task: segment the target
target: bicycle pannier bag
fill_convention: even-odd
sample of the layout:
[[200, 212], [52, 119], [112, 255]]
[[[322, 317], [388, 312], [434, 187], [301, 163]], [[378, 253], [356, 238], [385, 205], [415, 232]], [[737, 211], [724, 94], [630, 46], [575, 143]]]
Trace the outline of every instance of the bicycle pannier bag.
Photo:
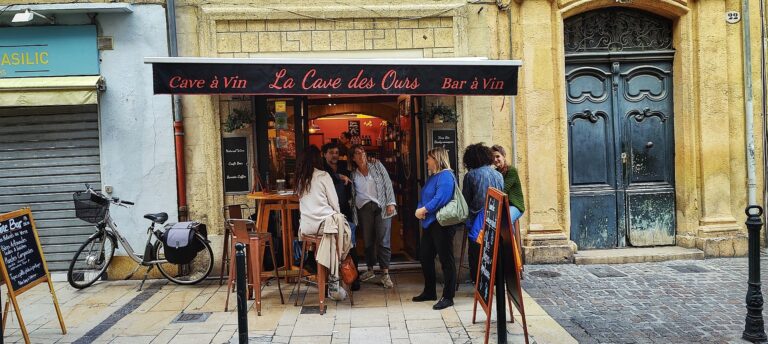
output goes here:
[[197, 229], [201, 224], [197, 222], [181, 222], [179, 223], [166, 225], [166, 230], [162, 236], [162, 240], [165, 258], [169, 263], [178, 264], [185, 264], [189, 263], [195, 258], [197, 254], [204, 246], [196, 237]]
[[455, 186], [452, 200], [440, 209], [438, 211], [436, 215], [436, 219], [441, 226], [450, 226], [458, 224], [464, 221], [468, 217], [469, 209], [456, 180], [454, 176], [454, 182]]

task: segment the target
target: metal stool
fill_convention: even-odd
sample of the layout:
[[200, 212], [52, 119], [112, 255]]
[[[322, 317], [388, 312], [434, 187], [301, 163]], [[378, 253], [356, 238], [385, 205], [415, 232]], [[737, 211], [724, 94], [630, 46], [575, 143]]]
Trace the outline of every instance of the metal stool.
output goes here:
[[[224, 272], [230, 270], [232, 252], [234, 252], [232, 241], [232, 232], [231, 227], [225, 220], [225, 228], [222, 248], [223, 248], [219, 281], [219, 285], [223, 285]], [[223, 207], [224, 217], [226, 219], [243, 219], [243, 208], [250, 214], [250, 209], [248, 205], [244, 204], [236, 204]]]
[[[309, 279], [305, 278], [304, 269], [304, 262], [307, 251], [313, 250], [316, 251], [320, 244], [322, 236], [318, 235], [301, 235], [302, 247], [302, 251], [300, 261], [300, 267], [298, 281], [295, 287], [296, 289], [296, 297], [294, 305], [298, 307], [298, 300], [300, 292], [301, 283], [303, 282], [312, 283]], [[327, 271], [325, 267], [320, 264], [317, 264], [317, 271], [316, 275], [319, 298], [319, 306], [321, 315], [325, 314], [325, 292]], [[303, 303], [304, 299], [302, 299], [302, 307]]]
[[[236, 242], [240, 242], [246, 245], [246, 253], [249, 267], [248, 272], [250, 276], [249, 280], [252, 284], [252, 288], [255, 294], [255, 300], [257, 315], [261, 316], [261, 306], [262, 252], [262, 246], [266, 250], [268, 245], [273, 262], [276, 262], [275, 257], [273, 240], [271, 234], [267, 232], [261, 232], [249, 231], [248, 227], [255, 229], [253, 221], [240, 219], [229, 219], [227, 221], [232, 229], [233, 237], [232, 246]], [[228, 281], [227, 296], [225, 306], [225, 311], [228, 311], [228, 303], [230, 294], [232, 290], [235, 273], [235, 268], [234, 264], [230, 264], [230, 269]], [[280, 281], [279, 270], [274, 263], [274, 276], [277, 282], [281, 303], [284, 304], [284, 298], [282, 292]]]

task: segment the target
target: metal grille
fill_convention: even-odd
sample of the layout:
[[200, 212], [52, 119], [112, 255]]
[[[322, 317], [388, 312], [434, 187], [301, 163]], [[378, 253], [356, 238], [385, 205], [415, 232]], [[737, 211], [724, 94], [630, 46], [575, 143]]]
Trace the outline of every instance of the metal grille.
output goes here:
[[606, 266], [594, 266], [585, 268], [588, 271], [599, 278], [620, 277], [626, 277], [627, 275], [612, 267]]
[[98, 112], [96, 105], [81, 106], [47, 106], [20, 108], [0, 108], [0, 167], [0, 213], [11, 211], [24, 207], [31, 207], [49, 270], [54, 271], [66, 270], [75, 251], [95, 230], [93, 225], [76, 217], [72, 196], [74, 192], [83, 190], [86, 182], [96, 190], [101, 190], [99, 145]]
[[663, 50], [672, 49], [672, 26], [671, 21], [659, 16], [637, 10], [615, 9], [605, 9], [592, 11], [566, 19], [564, 25], [565, 53], [588, 52], [605, 52]]
[[188, 313], [182, 312], [174, 319], [173, 323], [192, 323], [205, 322], [210, 315], [210, 312], [194, 313]]

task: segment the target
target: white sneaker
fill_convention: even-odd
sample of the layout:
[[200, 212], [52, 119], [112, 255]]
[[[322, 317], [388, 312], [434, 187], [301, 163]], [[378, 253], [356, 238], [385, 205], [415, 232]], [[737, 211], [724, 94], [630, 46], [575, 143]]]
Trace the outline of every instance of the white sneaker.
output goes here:
[[384, 287], [384, 288], [389, 289], [393, 288], [393, 283], [388, 273], [387, 273], [383, 275], [381, 279], [381, 282]]
[[370, 280], [374, 278], [375, 276], [374, 272], [372, 270], [368, 270], [362, 274], [358, 277], [361, 282], [365, 282]]

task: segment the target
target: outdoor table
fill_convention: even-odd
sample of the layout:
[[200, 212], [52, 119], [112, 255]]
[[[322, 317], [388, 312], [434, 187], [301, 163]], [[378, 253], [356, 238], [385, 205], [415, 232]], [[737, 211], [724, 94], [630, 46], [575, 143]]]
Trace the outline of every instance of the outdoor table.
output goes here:
[[299, 197], [293, 193], [276, 193], [254, 192], [248, 194], [247, 198], [257, 201], [257, 231], [262, 232], [267, 232], [269, 223], [269, 214], [273, 211], [279, 211], [281, 216], [281, 232], [284, 264], [283, 268], [286, 272], [286, 281], [289, 277], [287, 272], [293, 269], [292, 260], [293, 222], [289, 212], [299, 209]]

